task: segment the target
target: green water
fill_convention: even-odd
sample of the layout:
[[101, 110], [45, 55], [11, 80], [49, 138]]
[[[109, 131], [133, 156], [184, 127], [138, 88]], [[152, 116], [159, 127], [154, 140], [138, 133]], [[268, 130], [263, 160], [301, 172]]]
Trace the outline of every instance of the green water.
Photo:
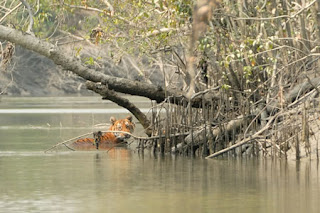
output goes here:
[[[107, 153], [102, 151], [82, 152], [74, 152], [63, 149], [47, 153], [42, 152], [57, 143], [84, 133], [90, 132], [95, 129], [94, 125], [108, 122], [110, 116], [125, 117], [128, 113], [109, 102], [103, 102], [98, 98], [7, 98], [3, 97], [0, 103], [0, 212], [155, 212], [184, 212], [244, 212], [248, 213], [267, 212], [320, 212], [320, 181], [319, 164], [315, 161], [305, 161], [298, 163], [294, 161], [285, 161], [266, 159], [226, 159], [208, 160], [169, 156], [161, 157], [156, 157], [147, 152], [142, 156], [135, 151], [136, 143], [132, 143], [128, 149], [118, 148]], [[141, 107], [147, 107], [150, 103], [136, 98], [135, 102]], [[135, 134], [142, 134], [142, 129], [138, 126]], [[96, 113], [88, 110], [97, 109]]]

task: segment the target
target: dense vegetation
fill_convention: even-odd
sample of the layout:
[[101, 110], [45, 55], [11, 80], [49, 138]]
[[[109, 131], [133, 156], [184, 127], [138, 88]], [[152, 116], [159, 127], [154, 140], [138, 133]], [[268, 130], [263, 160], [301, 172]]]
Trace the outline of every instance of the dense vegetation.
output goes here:
[[[205, 157], [233, 144], [237, 147], [253, 141], [257, 142], [258, 149], [267, 153], [268, 146], [276, 149], [275, 153], [284, 154], [292, 147], [298, 147], [297, 143], [298, 139], [305, 143], [308, 151], [309, 131], [307, 115], [299, 123], [296, 118], [292, 121], [290, 115], [299, 113], [303, 107], [306, 111], [308, 106], [300, 104], [317, 95], [320, 81], [318, 77], [320, 29], [319, 1], [315, 0], [201, 0], [197, 2], [190, 0], [103, 0], [99, 1], [81, 0], [28, 1], [0, 0], [0, 24], [13, 26], [44, 41], [48, 41], [60, 48], [73, 48], [68, 53], [73, 57], [80, 58], [84, 66], [94, 69], [103, 67], [103, 60], [111, 60], [116, 64], [122, 63], [125, 58], [130, 58], [129, 66], [139, 77], [129, 81], [118, 79], [122, 86], [117, 87], [116, 82], [109, 79], [92, 78], [75, 71], [75, 73], [93, 82], [102, 82], [105, 87], [91, 82], [87, 84], [88, 89], [92, 90], [130, 110], [142, 124], [149, 135], [166, 135], [158, 140], [151, 141], [156, 150], [159, 146], [161, 152], [170, 151], [180, 137], [184, 143], [179, 150], [183, 153], [193, 153], [198, 149]], [[156, 101], [155, 108], [162, 110], [164, 114], [154, 112], [151, 116], [145, 117], [126, 101], [117, 96], [117, 92], [144, 96]], [[11, 44], [3, 41], [9, 39], [0, 35], [2, 42], [2, 66], [3, 70], [11, 60], [4, 48]], [[154, 72], [161, 72], [162, 84], [153, 88], [149, 77]], [[29, 18], [30, 14], [26, 8], [26, 1], [30, 4], [34, 22], [31, 28]], [[89, 46], [97, 51], [93, 54], [88, 54], [83, 50]], [[282, 129], [281, 125], [286, 127], [286, 132]], [[73, 71], [71, 67], [65, 66], [69, 70]]]

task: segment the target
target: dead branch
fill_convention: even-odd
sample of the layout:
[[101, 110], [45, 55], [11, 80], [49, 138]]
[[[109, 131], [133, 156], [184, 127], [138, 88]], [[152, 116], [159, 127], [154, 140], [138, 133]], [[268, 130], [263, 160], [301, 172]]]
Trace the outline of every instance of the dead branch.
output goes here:
[[136, 26], [136, 24], [132, 22], [127, 20], [121, 16], [116, 15], [107, 13], [106, 12], [105, 10], [101, 10], [96, 8], [85, 6], [70, 5], [63, 2], [63, 5], [67, 6], [71, 8], [74, 8], [83, 10], [92, 11], [105, 14], [108, 16], [116, 18], [126, 23], [131, 26]]
[[268, 129], [269, 129], [274, 120], [281, 114], [279, 113], [272, 117], [271, 117], [267, 124], [264, 127], [254, 134], [253, 135], [246, 138], [245, 138], [239, 142], [229, 147], [212, 154], [206, 157], [206, 159], [213, 158], [225, 153], [236, 148], [254, 140], [258, 138], [260, 138], [260, 134], [261, 134]]
[[63, 145], [69, 149], [73, 151], [77, 151], [76, 150], [70, 147], [66, 144], [64, 143]]
[[110, 16], [113, 16], [115, 12], [114, 13], [114, 8], [113, 7], [109, 2], [108, 0], [102, 0], [106, 5], [108, 8], [110, 12]]
[[71, 141], [73, 141], [82, 137], [93, 134], [92, 132], [88, 133], [72, 138], [56, 144], [43, 152], [45, 153], [61, 145], [65, 145], [67, 143]]
[[28, 28], [26, 32], [27, 33], [33, 35], [32, 29], [33, 27], [34, 22], [33, 18], [33, 14], [31, 8], [29, 4], [26, 0], [20, 0], [25, 7], [26, 7], [29, 14], [29, 23]]
[[297, 12], [295, 14], [289, 15], [284, 15], [273, 17], [245, 17], [237, 18], [234, 20], [247, 20], [262, 21], [273, 20], [277, 19], [281, 19], [285, 18], [292, 19], [294, 18], [309, 8], [314, 4], [318, 1], [317, 0], [313, 0], [313, 1], [309, 3], [309, 4], [302, 8]]
[[0, 69], [1, 67], [5, 70], [8, 64], [10, 64], [11, 61], [14, 53], [15, 51], [15, 45], [13, 43], [9, 42], [8, 42], [4, 50], [0, 52], [0, 53], [2, 57], [1, 57], [2, 59], [0, 65]]
[[108, 88], [117, 92], [128, 94], [141, 96], [146, 97], [159, 103], [166, 99], [166, 95], [174, 97], [181, 97], [181, 92], [176, 90], [169, 90], [165, 91], [159, 86], [155, 85], [123, 78], [112, 77], [112, 76], [101, 73], [82, 65], [80, 61], [75, 58], [68, 55], [61, 49], [50, 43], [41, 40], [33, 36], [26, 34], [14, 29], [0, 25], [0, 39], [7, 40], [20, 45], [25, 48], [36, 52], [52, 60], [55, 64], [60, 65], [66, 70], [68, 70], [80, 76], [87, 80], [94, 82], [100, 82], [105, 85], [108, 85]]
[[[216, 126], [212, 129], [212, 133], [214, 138], [220, 137], [224, 132], [225, 131], [230, 132], [239, 128], [243, 123], [249, 119], [249, 117], [247, 117], [241, 116], [234, 120], [232, 120], [224, 124], [222, 124], [222, 128], [220, 128], [217, 126]], [[195, 144], [201, 144], [204, 140], [203, 135], [204, 128], [201, 129], [197, 131], [194, 131], [193, 138]], [[185, 138], [185, 141], [188, 145], [191, 141], [191, 135], [190, 135]], [[207, 127], [206, 132], [207, 133], [206, 137], [210, 136], [209, 135], [209, 132], [211, 127]]]
[[139, 121], [144, 128], [145, 129], [145, 133], [150, 136], [152, 132], [151, 128], [150, 127], [150, 122], [149, 120], [144, 113], [142, 113], [140, 109], [127, 99], [120, 96], [115, 92], [113, 90], [109, 90], [107, 86], [106, 85], [96, 84], [92, 82], [87, 82], [86, 85], [88, 89], [93, 91], [99, 94], [104, 98], [102, 99], [107, 99], [115, 103], [124, 108], [128, 109]]
[[[44, 151], [44, 153], [45, 153], [55, 148], [60, 146], [61, 145], [68, 146], [67, 144], [71, 142], [84, 137], [89, 135], [93, 135], [93, 132], [91, 132], [84, 134], [67, 140], [58, 143]], [[131, 133], [123, 131], [111, 131], [107, 130], [109, 131], [100, 131], [103, 133], [122, 133], [127, 134], [134, 138], [134, 139], [138, 139], [147, 140], [150, 138], [148, 137], [142, 137], [136, 136]], [[72, 148], [68, 147], [69, 149], [73, 150]]]
[[[297, 85], [291, 89], [290, 90], [285, 96], [284, 94], [284, 100], [287, 105], [292, 107], [292, 105], [294, 102], [295, 104], [297, 100], [300, 100], [300, 97], [304, 97], [306, 96], [302, 96], [307, 92], [308, 92], [313, 89], [316, 89], [320, 84], [320, 77], [316, 78], [310, 79], [308, 79], [304, 82]], [[270, 112], [275, 109], [279, 108], [280, 103], [278, 102], [280, 101], [276, 100], [275, 101], [268, 106], [267, 105], [267, 110]]]
[[8, 16], [12, 13], [22, 5], [22, 2], [19, 3], [19, 4], [12, 9], [7, 12], [0, 20], [0, 24], [4, 21], [7, 16]]

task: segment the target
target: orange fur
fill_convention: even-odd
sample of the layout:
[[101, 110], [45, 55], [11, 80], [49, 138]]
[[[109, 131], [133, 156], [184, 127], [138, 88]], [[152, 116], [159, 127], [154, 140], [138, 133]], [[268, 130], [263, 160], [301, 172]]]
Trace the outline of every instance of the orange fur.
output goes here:
[[[103, 134], [100, 131], [93, 134], [94, 138], [89, 138], [79, 139], [73, 143], [72, 144], [71, 146], [77, 149], [92, 149], [96, 148], [96, 139], [98, 144], [99, 143], [98, 147], [102, 149], [105, 148], [109, 148], [113, 145], [119, 144], [125, 142], [126, 139], [130, 138], [130, 134], [120, 133], [107, 132]], [[124, 119], [115, 120], [117, 119], [111, 116], [110, 120], [112, 125], [110, 126], [108, 130], [111, 131], [119, 131], [131, 133], [134, 131], [135, 125], [132, 121], [132, 116], [128, 116]]]

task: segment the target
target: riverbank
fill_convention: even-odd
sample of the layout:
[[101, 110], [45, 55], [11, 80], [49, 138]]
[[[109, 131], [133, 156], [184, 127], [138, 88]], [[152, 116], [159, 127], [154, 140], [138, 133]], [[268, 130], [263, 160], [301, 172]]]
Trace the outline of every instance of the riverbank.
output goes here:
[[[91, 96], [95, 94], [94, 92], [90, 91], [86, 88], [84, 79], [68, 71], [64, 70], [45, 57], [33, 52], [20, 47], [16, 46], [13, 58], [9, 66], [4, 70], [0, 68], [0, 95], [17, 96], [49, 96], [53, 97], [62, 96]], [[100, 52], [102, 51], [91, 47], [84, 46], [81, 55], [81, 60], [85, 62], [89, 58], [99, 58], [94, 63], [94, 65], [86, 65], [92, 68], [107, 75], [141, 81], [143, 80], [146, 74], [146, 79], [154, 84], [159, 85], [163, 85], [163, 78], [157, 67], [147, 67], [150, 65], [146, 62], [141, 65], [145, 69], [144, 73], [138, 72], [138, 65], [133, 65], [134, 61], [129, 56], [123, 57], [121, 61], [116, 65], [108, 56], [108, 51]], [[73, 48], [75, 47], [62, 47], [71, 55], [75, 55]]]
[[0, 72], [0, 89], [3, 95], [14, 96], [54, 96], [75, 95], [73, 96], [82, 95], [92, 95], [93, 93], [87, 90], [84, 86], [84, 80], [73, 74], [63, 71], [50, 60], [43, 56], [41, 56], [28, 50], [16, 46], [16, 51], [10, 66], [8, 66], [6, 70]]

